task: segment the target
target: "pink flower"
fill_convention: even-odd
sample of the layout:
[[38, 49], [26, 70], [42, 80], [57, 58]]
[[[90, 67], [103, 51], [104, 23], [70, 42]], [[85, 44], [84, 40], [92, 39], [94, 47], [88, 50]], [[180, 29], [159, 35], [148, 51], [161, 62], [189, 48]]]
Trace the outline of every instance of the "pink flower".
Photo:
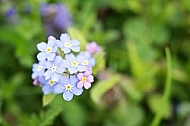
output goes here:
[[92, 76], [90, 71], [84, 71], [86, 72], [77, 74], [77, 78], [79, 79], [79, 83], [78, 81], [77, 86], [78, 88], [82, 88], [84, 86], [85, 89], [89, 89], [91, 87], [91, 83], [94, 81], [94, 77]]
[[90, 42], [92, 43], [88, 43], [86, 46], [86, 50], [92, 54], [98, 53], [101, 49], [101, 47], [95, 42]]

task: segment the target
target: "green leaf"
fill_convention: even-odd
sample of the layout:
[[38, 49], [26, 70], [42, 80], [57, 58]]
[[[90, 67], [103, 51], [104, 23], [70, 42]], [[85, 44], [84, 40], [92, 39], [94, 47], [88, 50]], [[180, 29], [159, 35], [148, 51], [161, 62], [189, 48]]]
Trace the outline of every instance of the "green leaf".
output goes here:
[[56, 95], [52, 93], [45, 95], [43, 95], [43, 107], [44, 107], [50, 103], [52, 102]]
[[102, 95], [116, 84], [118, 84], [116, 83], [120, 80], [120, 76], [117, 74], [111, 74], [109, 78], [105, 80], [101, 80], [97, 82], [93, 88], [91, 89], [90, 94], [92, 101], [98, 104], [100, 104], [100, 100]]
[[69, 27], [67, 30], [72, 39], [76, 39], [80, 41], [80, 42], [81, 49], [82, 51], [86, 49], [85, 48], [87, 42], [86, 38], [81, 31], [76, 28], [72, 27]]

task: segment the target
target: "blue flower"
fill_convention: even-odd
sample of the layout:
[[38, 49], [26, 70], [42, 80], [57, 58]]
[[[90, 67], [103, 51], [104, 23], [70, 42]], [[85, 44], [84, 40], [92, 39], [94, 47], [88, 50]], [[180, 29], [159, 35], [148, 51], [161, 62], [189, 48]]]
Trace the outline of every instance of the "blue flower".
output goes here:
[[46, 80], [42, 78], [41, 77], [41, 81], [40, 79], [41, 83], [43, 83], [42, 90], [45, 95], [51, 93], [52, 91], [55, 95], [56, 94], [55, 89], [56, 84], [57, 86], [57, 82], [56, 81], [51, 79], [47, 80]]
[[38, 63], [33, 64], [33, 66], [32, 71], [33, 71], [32, 75], [32, 79], [34, 79], [39, 76], [43, 76], [43, 75], [45, 71], [45, 66], [46, 60], [42, 60], [44, 61], [41, 61]]
[[91, 52], [84, 51], [86, 52], [81, 52], [80, 54], [84, 55], [84, 59], [85, 58], [83, 62], [82, 63], [83, 65], [93, 67], [95, 64], [95, 59], [93, 58], [92, 57], [90, 53]]
[[55, 61], [49, 62], [48, 63], [47, 61], [46, 66], [48, 69], [44, 74], [46, 80], [51, 78], [53, 80], [57, 82], [59, 81], [59, 78], [61, 75], [66, 69], [63, 65], [63, 60], [61, 56], [56, 56], [54, 60]]
[[86, 68], [82, 63], [84, 60], [84, 56], [83, 55], [79, 55], [76, 57], [75, 58], [74, 54], [68, 54], [65, 56], [66, 60], [65, 62], [64, 60], [64, 65], [67, 69], [68, 67], [68, 71], [71, 73], [69, 74], [72, 74], [79, 72], [77, 71], [82, 72], [86, 70]]
[[76, 76], [77, 75], [71, 75], [73, 76], [69, 76], [71, 77], [69, 78], [65, 76], [62, 76], [60, 79], [59, 83], [54, 87], [56, 95], [58, 93], [63, 93], [63, 99], [67, 101], [69, 101], [73, 98], [73, 94], [79, 96], [77, 95], [81, 95], [83, 91], [83, 90], [81, 87], [80, 89], [76, 87], [78, 82], [79, 82], [79, 81]]
[[61, 32], [65, 31], [72, 23], [72, 19], [70, 14], [68, 10], [64, 5], [60, 3], [50, 4], [45, 3], [40, 6], [40, 13], [42, 17], [44, 26], [45, 26], [45, 31], [47, 36], [51, 35], [55, 35], [60, 33]]
[[77, 40], [71, 40], [69, 35], [66, 33], [65, 34], [61, 34], [60, 38], [60, 42], [58, 39], [57, 44], [65, 54], [72, 52], [71, 51], [71, 50], [75, 52], [79, 52], [80, 50], [80, 45], [79, 47], [80, 42]]
[[53, 37], [50, 38], [52, 39], [48, 39], [48, 43], [42, 42], [38, 44], [37, 45], [38, 50], [41, 51], [41, 52], [37, 54], [37, 58], [39, 61], [44, 60], [47, 58], [47, 60], [52, 61], [53, 61], [56, 55], [57, 50], [56, 39]]

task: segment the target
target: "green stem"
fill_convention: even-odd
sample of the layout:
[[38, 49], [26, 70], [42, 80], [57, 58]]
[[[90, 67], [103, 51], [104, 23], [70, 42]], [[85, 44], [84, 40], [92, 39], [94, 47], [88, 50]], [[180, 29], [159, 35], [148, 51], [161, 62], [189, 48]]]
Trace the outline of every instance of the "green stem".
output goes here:
[[163, 116], [163, 112], [166, 106], [166, 104], [169, 100], [170, 93], [171, 87], [172, 70], [171, 60], [171, 56], [169, 48], [166, 47], [165, 49], [166, 53], [167, 63], [167, 76], [166, 80], [165, 85], [164, 95], [162, 100], [163, 100], [161, 105], [160, 107], [160, 111], [157, 112], [150, 126], [159, 126], [159, 125], [161, 121]]

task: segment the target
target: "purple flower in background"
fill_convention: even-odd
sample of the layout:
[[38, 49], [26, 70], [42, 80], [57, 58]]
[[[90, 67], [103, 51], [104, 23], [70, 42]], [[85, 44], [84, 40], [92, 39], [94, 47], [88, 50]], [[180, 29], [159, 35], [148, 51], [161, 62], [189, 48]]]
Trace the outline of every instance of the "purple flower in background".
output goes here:
[[5, 14], [6, 14], [6, 17], [10, 19], [16, 15], [16, 9], [13, 7], [12, 7], [8, 9]]
[[66, 69], [63, 65], [63, 60], [61, 56], [56, 56], [54, 60], [55, 61], [49, 62], [48, 63], [47, 61], [46, 66], [48, 69], [44, 74], [46, 80], [51, 78], [53, 80], [57, 82], [59, 81], [59, 78], [61, 75]]
[[82, 63], [84, 60], [84, 56], [83, 55], [79, 55], [76, 57], [75, 58], [74, 54], [68, 54], [65, 56], [66, 60], [64, 64], [65, 67], [69, 69], [67, 70], [71, 73], [69, 74], [72, 74], [79, 72], [77, 71], [82, 72], [86, 70], [86, 68]]
[[84, 86], [85, 89], [89, 89], [91, 87], [91, 83], [94, 81], [94, 77], [92, 76], [90, 71], [84, 71], [86, 72], [77, 74], [77, 78], [80, 80], [77, 84], [78, 89], [79, 88], [82, 88]]
[[44, 74], [45, 70], [45, 66], [46, 60], [42, 60], [44, 61], [40, 61], [37, 65], [37, 63], [33, 64], [32, 73], [33, 71], [32, 75], [32, 79], [34, 79], [39, 76], [42, 76]]
[[65, 76], [61, 76], [60, 79], [59, 83], [55, 86], [55, 93], [63, 93], [63, 99], [67, 101], [69, 101], [73, 98], [73, 94], [79, 96], [77, 95], [81, 95], [83, 91], [83, 90], [81, 87], [80, 89], [76, 87], [76, 86], [78, 82], [79, 81], [75, 75], [71, 75], [70, 78], [69, 78]]
[[82, 63], [83, 65], [93, 67], [95, 64], [95, 59], [93, 58], [92, 57], [90, 53], [86, 51], [87, 52], [81, 52], [80, 54], [84, 55], [84, 61]]
[[77, 40], [71, 40], [69, 35], [66, 33], [65, 34], [61, 34], [60, 38], [60, 42], [58, 39], [57, 44], [61, 49], [63, 52], [64, 50], [65, 55], [66, 54], [71, 52], [71, 50], [75, 52], [79, 52], [80, 50], [80, 45], [79, 47], [80, 42]]
[[68, 28], [71, 25], [72, 21], [70, 14], [67, 9], [63, 4], [59, 3], [54, 4], [50, 4], [44, 3], [46, 4], [42, 4], [40, 8], [40, 13], [42, 17], [45, 27], [46, 32], [47, 32], [46, 34], [47, 36], [52, 35], [56, 35], [54, 34], [59, 33], [65, 31], [67, 27]]
[[92, 54], [98, 53], [101, 49], [102, 48], [98, 45], [97, 44], [96, 42], [90, 42], [92, 43], [88, 43], [86, 46], [86, 50]]
[[47, 60], [52, 61], [53, 61], [56, 55], [57, 50], [56, 39], [53, 37], [50, 38], [52, 39], [48, 39], [48, 43], [42, 42], [38, 44], [37, 45], [38, 50], [41, 51], [41, 52], [37, 54], [37, 58], [39, 61], [47, 59]]

